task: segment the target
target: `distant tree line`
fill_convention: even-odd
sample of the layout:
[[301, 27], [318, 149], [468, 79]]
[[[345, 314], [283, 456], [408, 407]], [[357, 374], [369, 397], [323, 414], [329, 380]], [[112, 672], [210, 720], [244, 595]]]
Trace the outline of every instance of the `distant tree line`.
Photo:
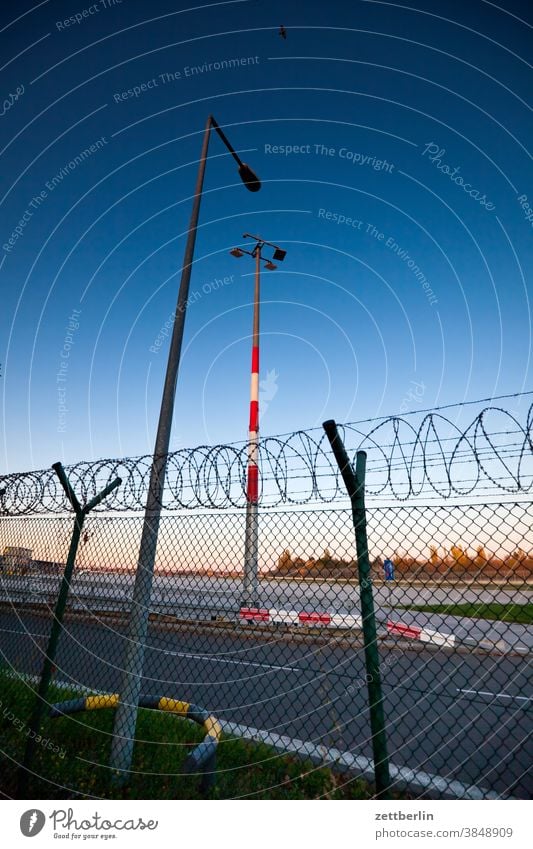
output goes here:
[[[533, 554], [518, 547], [508, 554], [497, 556], [487, 551], [482, 545], [472, 551], [454, 543], [449, 550], [430, 544], [426, 557], [420, 556], [415, 557], [401, 552], [391, 552], [382, 557], [371, 558], [371, 570], [375, 577], [384, 577], [383, 560], [387, 558], [393, 561], [396, 577], [435, 574], [441, 575], [494, 577], [527, 579], [533, 577]], [[309, 577], [353, 577], [357, 575], [357, 560], [334, 557], [327, 547], [321, 557], [294, 557], [288, 548], [282, 552], [272, 573], [278, 575]]]

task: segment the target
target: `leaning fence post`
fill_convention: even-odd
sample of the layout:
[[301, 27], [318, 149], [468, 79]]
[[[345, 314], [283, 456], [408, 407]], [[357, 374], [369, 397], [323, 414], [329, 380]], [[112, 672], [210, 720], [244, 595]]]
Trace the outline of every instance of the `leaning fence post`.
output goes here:
[[63, 626], [63, 619], [66, 606], [81, 533], [86, 515], [120, 485], [122, 480], [118, 477], [104, 488], [104, 489], [82, 508], [72, 488], [61, 463], [57, 462], [52, 466], [58, 477], [75, 514], [74, 525], [67, 560], [58, 595], [34, 706], [28, 726], [27, 742], [19, 780], [19, 794], [25, 793], [29, 772], [36, 748], [36, 740], [47, 704], [46, 697], [52, 675], [52, 671], [59, 639]]
[[366, 514], [364, 497], [366, 462], [366, 452], [358, 450], [355, 474], [334, 420], [327, 420], [323, 425], [345, 484], [351, 503], [356, 543], [362, 622], [372, 738], [375, 778], [377, 794], [385, 799], [390, 785], [390, 780], [382, 693], [377, 644], [377, 636], [366, 526]]

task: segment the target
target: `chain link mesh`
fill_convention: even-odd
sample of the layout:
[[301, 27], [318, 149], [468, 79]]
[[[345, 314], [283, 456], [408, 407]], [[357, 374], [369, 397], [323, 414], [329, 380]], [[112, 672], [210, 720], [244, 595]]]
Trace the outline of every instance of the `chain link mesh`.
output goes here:
[[[233, 737], [271, 744], [264, 762], [273, 764], [283, 753], [306, 754], [315, 765], [335, 764], [346, 787], [362, 776], [372, 782], [372, 754], [353, 523], [350, 509], [261, 509], [259, 513], [259, 604], [252, 608], [242, 603], [244, 511], [164, 511], [160, 527], [141, 693], [170, 697], [200, 706], [219, 721], [224, 732], [219, 749]], [[368, 534], [392, 784], [415, 797], [497, 795], [524, 798], [532, 793], [528, 771], [531, 760], [531, 589], [533, 558], [530, 534], [533, 506], [528, 500], [491, 503], [393, 503], [367, 507]], [[86, 518], [54, 668], [51, 703], [76, 694], [118, 693], [126, 645], [126, 634], [142, 525], [142, 516], [97, 513]], [[20, 762], [34, 687], [41, 669], [73, 525], [72, 515], [0, 517], [0, 636], [2, 672], [1, 719], [4, 757]], [[43, 776], [45, 756], [79, 759], [86, 771], [106, 767], [111, 729], [102, 713], [90, 726], [91, 743], [88, 751], [73, 751], [73, 737], [65, 737], [64, 722], [89, 722], [81, 716], [48, 722], [33, 770]], [[193, 730], [174, 751], [167, 771], [177, 776], [184, 755], [202, 732]], [[266, 793], [272, 780], [266, 766], [249, 793]], [[235, 795], [244, 795], [239, 780], [246, 787], [246, 763], [234, 768]], [[83, 794], [85, 785], [80, 778], [60, 791]], [[46, 775], [51, 793], [55, 793], [53, 773]]]

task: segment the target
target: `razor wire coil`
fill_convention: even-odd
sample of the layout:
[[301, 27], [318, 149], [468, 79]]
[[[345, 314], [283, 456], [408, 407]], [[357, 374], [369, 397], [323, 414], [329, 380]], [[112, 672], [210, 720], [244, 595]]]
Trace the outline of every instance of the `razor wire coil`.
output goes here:
[[[365, 430], [354, 424], [339, 425], [339, 432], [353, 461], [358, 450], [367, 451], [367, 496], [385, 496], [399, 501], [422, 495], [436, 495], [440, 498], [469, 495], [488, 486], [496, 491], [511, 493], [530, 493], [533, 485], [533, 407], [531, 403], [522, 425], [511, 412], [499, 407], [486, 407], [463, 429], [439, 413], [427, 413], [416, 428], [407, 418], [392, 416]], [[332, 502], [344, 496], [344, 490], [327, 439], [316, 430], [262, 438], [259, 443], [260, 497], [263, 506], [296, 505]], [[163, 507], [170, 510], [206, 508], [213, 509], [239, 508], [246, 504], [246, 479], [248, 460], [248, 444], [244, 442], [176, 450], [167, 455]], [[136, 457], [84, 461], [64, 467], [82, 503], [86, 503], [111, 479], [119, 475], [124, 482], [98, 509], [102, 511], [135, 511], [144, 509], [152, 465], [151, 454]], [[65, 512], [70, 508], [53, 469], [4, 475], [0, 480], [0, 515], [16, 515]], [[500, 419], [491, 427], [490, 416]]]

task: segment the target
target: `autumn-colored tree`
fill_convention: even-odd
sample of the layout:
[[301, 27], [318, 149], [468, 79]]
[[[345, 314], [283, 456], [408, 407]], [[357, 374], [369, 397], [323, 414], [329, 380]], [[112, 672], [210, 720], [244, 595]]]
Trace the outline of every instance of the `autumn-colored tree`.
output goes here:
[[305, 577], [307, 571], [306, 567], [306, 563], [304, 559], [298, 556], [293, 562], [293, 567], [300, 576]]
[[480, 545], [476, 550], [476, 556], [474, 562], [477, 567], [481, 567], [485, 566], [487, 562], [487, 558], [486, 553], [484, 547]]
[[278, 560], [277, 570], [280, 572], [289, 572], [293, 564], [292, 563], [292, 558], [289, 549], [285, 549], [281, 555]]
[[465, 551], [461, 546], [457, 545], [453, 545], [451, 548], [451, 554], [453, 558], [454, 562], [454, 566], [464, 567], [468, 565], [468, 557]]
[[437, 546], [433, 545], [429, 545], [430, 555], [430, 559], [431, 563], [433, 566], [437, 566], [439, 562], [439, 557], [438, 550]]
[[326, 568], [330, 567], [333, 563], [333, 558], [331, 552], [326, 548], [323, 553], [321, 557], [317, 560], [317, 564], [319, 567]]
[[522, 549], [518, 547], [512, 553], [506, 563], [507, 567], [514, 572], [518, 572], [525, 563], [527, 556], [526, 552]]

